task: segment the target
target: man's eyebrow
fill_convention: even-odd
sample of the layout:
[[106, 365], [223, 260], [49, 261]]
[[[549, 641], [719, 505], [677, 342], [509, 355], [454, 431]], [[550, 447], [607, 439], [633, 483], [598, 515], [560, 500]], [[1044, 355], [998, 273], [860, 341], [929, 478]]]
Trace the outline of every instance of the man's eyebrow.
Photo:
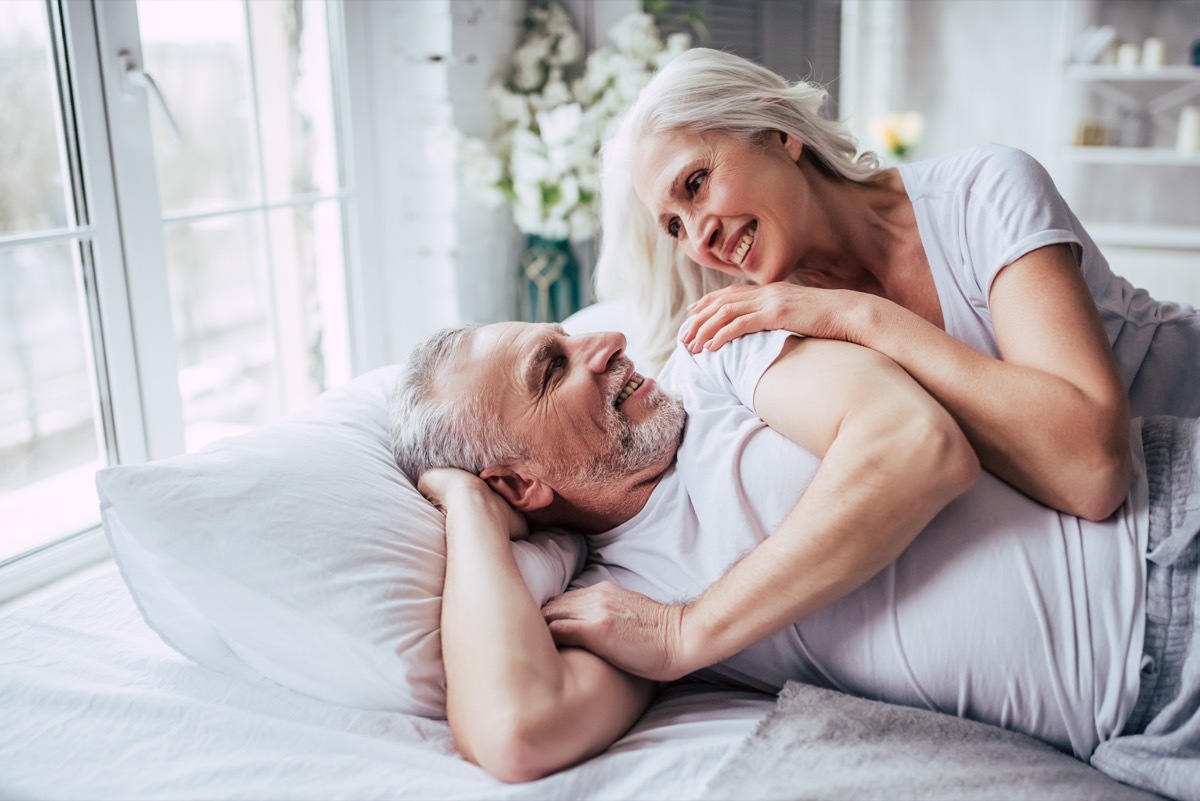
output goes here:
[[566, 332], [561, 325], [553, 324], [547, 332], [541, 335], [535, 341], [530, 350], [530, 355], [526, 360], [523, 370], [524, 380], [528, 393], [532, 396], [540, 394], [542, 389], [541, 376], [539, 372], [539, 367], [546, 362], [554, 348], [555, 342], [554, 335], [567, 336]]

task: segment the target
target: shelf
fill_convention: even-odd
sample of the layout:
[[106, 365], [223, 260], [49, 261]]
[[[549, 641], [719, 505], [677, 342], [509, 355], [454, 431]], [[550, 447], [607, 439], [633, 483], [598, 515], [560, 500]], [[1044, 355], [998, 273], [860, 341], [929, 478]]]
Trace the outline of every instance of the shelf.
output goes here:
[[1085, 228], [1101, 249], [1107, 246], [1139, 247], [1165, 249], [1200, 249], [1200, 227], [1149, 225], [1085, 224]]
[[1178, 65], [1165, 66], [1157, 68], [1136, 67], [1128, 68], [1111, 65], [1075, 64], [1067, 66], [1066, 76], [1072, 80], [1095, 81], [1164, 81], [1179, 82], [1200, 81], [1200, 66]]
[[1183, 154], [1172, 148], [1072, 146], [1064, 149], [1064, 156], [1067, 161], [1081, 163], [1150, 166], [1200, 166], [1200, 153]]

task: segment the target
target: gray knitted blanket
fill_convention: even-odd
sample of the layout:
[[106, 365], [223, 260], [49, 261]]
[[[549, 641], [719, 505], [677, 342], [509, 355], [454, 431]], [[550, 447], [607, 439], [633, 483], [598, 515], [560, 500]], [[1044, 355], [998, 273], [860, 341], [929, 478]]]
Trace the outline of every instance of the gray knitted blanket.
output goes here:
[[1143, 801], [1161, 798], [1114, 781], [1080, 761], [1032, 738], [994, 727], [942, 714], [856, 698], [841, 693], [790, 682], [780, 695], [776, 708], [718, 771], [705, 793], [705, 800], [785, 799], [789, 801], [849, 799], [859, 800], [940, 799], [963, 801], [970, 799], [1022, 800]]

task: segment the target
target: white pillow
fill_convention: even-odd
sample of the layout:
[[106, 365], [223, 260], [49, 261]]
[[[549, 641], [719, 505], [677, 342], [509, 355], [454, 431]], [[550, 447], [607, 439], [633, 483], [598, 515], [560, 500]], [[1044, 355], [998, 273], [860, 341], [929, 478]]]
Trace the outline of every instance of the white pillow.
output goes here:
[[[150, 463], [109, 468], [97, 473], [103, 524], [115, 559], [145, 619], [171, 647], [203, 664], [232, 673], [258, 673], [280, 684], [321, 699], [352, 706], [444, 718], [444, 685], [439, 630], [445, 552], [443, 516], [416, 491], [392, 460], [387, 431], [388, 400], [400, 367], [378, 369], [324, 395], [305, 409], [274, 424], [215, 443], [196, 453]], [[578, 535], [537, 534], [512, 546], [529, 588], [539, 604], [562, 591], [584, 561], [587, 549]]]

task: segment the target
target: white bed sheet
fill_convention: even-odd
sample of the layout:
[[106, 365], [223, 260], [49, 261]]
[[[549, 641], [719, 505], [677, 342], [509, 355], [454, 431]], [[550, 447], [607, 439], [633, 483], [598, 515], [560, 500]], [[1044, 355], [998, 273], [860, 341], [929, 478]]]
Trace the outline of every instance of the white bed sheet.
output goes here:
[[669, 799], [697, 798], [726, 757], [773, 707], [774, 696], [708, 688], [672, 688], [661, 697], [634, 730], [601, 756], [538, 782], [505, 786], [459, 756], [446, 723], [401, 714], [364, 711], [318, 701], [268, 682], [231, 677], [200, 666], [172, 651], [147, 628], [114, 569], [78, 588], [0, 617], [0, 798], [45, 799], [111, 798], [300, 799], [365, 798], [524, 799], [528, 798]]

